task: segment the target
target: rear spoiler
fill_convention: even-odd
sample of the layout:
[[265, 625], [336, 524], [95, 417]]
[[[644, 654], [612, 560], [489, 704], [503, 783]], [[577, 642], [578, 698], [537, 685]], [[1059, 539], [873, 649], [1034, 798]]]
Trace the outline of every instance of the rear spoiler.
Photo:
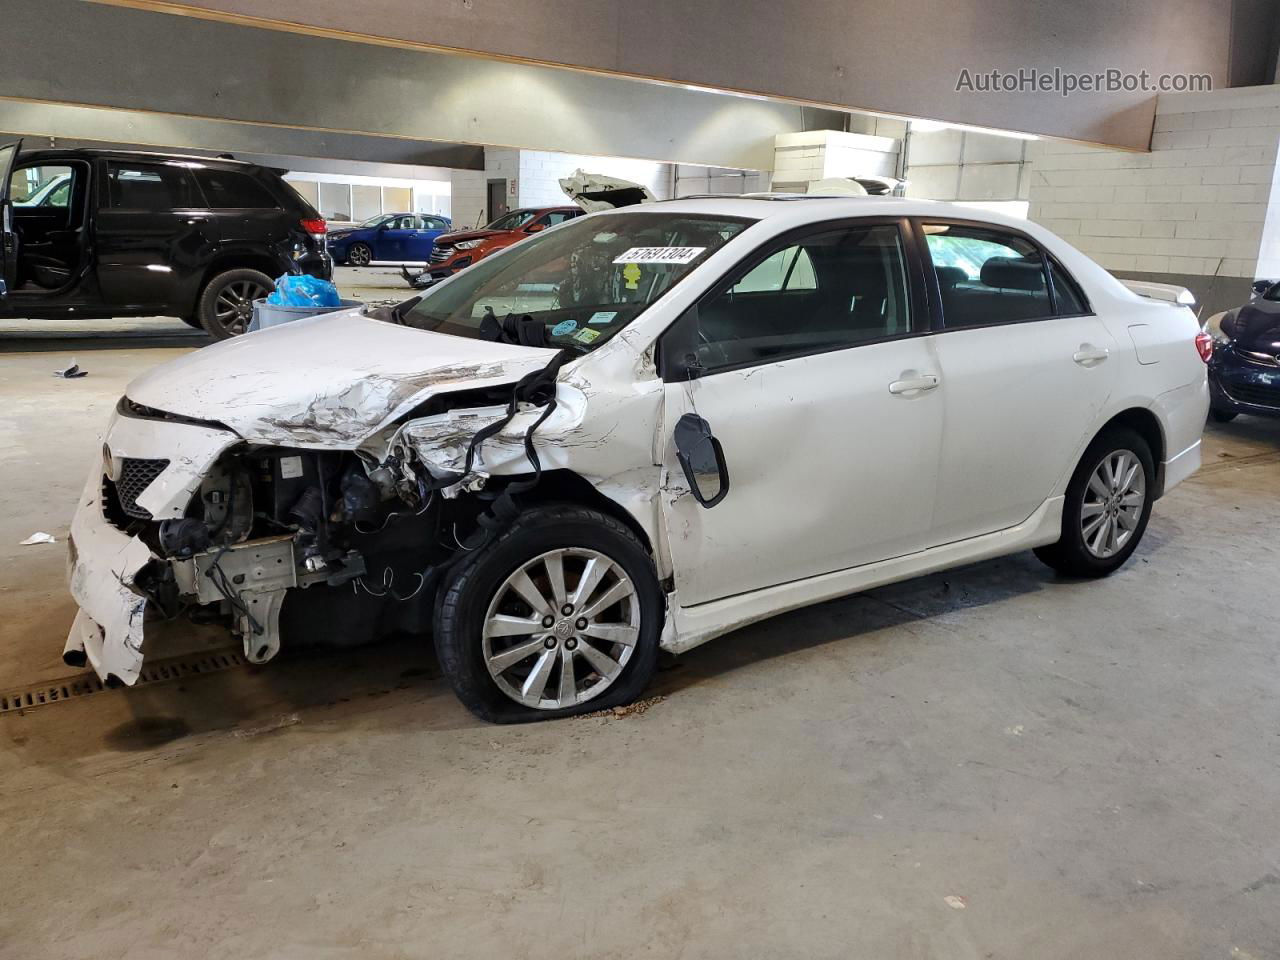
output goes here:
[[1196, 297], [1187, 288], [1175, 285], [1144, 281], [1120, 279], [1121, 283], [1131, 291], [1145, 298], [1166, 302], [1170, 304], [1195, 308], [1196, 304]]

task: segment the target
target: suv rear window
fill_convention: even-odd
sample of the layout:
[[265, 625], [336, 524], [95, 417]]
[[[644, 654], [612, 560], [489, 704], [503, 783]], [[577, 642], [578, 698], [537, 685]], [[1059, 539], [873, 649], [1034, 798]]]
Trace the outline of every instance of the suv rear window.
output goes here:
[[279, 207], [277, 201], [266, 188], [249, 175], [237, 172], [205, 168], [197, 168], [194, 173], [210, 207], [214, 209], [266, 209]]

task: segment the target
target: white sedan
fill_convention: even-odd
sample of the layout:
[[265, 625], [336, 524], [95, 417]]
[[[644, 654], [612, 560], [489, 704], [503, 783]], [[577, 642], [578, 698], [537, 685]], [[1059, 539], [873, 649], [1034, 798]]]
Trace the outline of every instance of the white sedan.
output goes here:
[[677, 653], [781, 611], [1026, 548], [1067, 576], [1106, 576], [1139, 546], [1153, 502], [1199, 467], [1209, 343], [1176, 289], [1146, 286], [1141, 297], [1066, 243], [1035, 225], [954, 206], [902, 199], [761, 196], [659, 202], [581, 217], [528, 239], [392, 310], [347, 310], [219, 343], [152, 370], [127, 387], [72, 524], [71, 589], [80, 608], [64, 656], [114, 682], [133, 683], [145, 658], [163, 655], [166, 629], [193, 619], [225, 625], [255, 663], [302, 642], [361, 643], [395, 631], [432, 636], [444, 671], [464, 704], [497, 722], [552, 717], [619, 705], [637, 697], [651, 678], [659, 648]]

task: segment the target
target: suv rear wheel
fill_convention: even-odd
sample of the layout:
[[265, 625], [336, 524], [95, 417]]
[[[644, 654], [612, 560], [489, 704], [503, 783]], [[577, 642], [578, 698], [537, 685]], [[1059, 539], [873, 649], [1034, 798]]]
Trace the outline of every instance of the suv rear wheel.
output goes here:
[[222, 340], [245, 333], [252, 318], [253, 302], [266, 296], [274, 290], [274, 282], [264, 273], [250, 268], [238, 268], [219, 273], [210, 279], [198, 299], [197, 314], [201, 325], [215, 339]]

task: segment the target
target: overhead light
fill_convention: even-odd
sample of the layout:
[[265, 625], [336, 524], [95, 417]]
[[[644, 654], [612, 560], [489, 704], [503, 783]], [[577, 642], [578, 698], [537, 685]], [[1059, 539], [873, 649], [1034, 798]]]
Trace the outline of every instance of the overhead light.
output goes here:
[[909, 119], [910, 128], [913, 133], [930, 133], [945, 130], [955, 130], [1016, 139], [1035, 141], [1041, 139], [1038, 135], [1013, 131], [925, 119]]

